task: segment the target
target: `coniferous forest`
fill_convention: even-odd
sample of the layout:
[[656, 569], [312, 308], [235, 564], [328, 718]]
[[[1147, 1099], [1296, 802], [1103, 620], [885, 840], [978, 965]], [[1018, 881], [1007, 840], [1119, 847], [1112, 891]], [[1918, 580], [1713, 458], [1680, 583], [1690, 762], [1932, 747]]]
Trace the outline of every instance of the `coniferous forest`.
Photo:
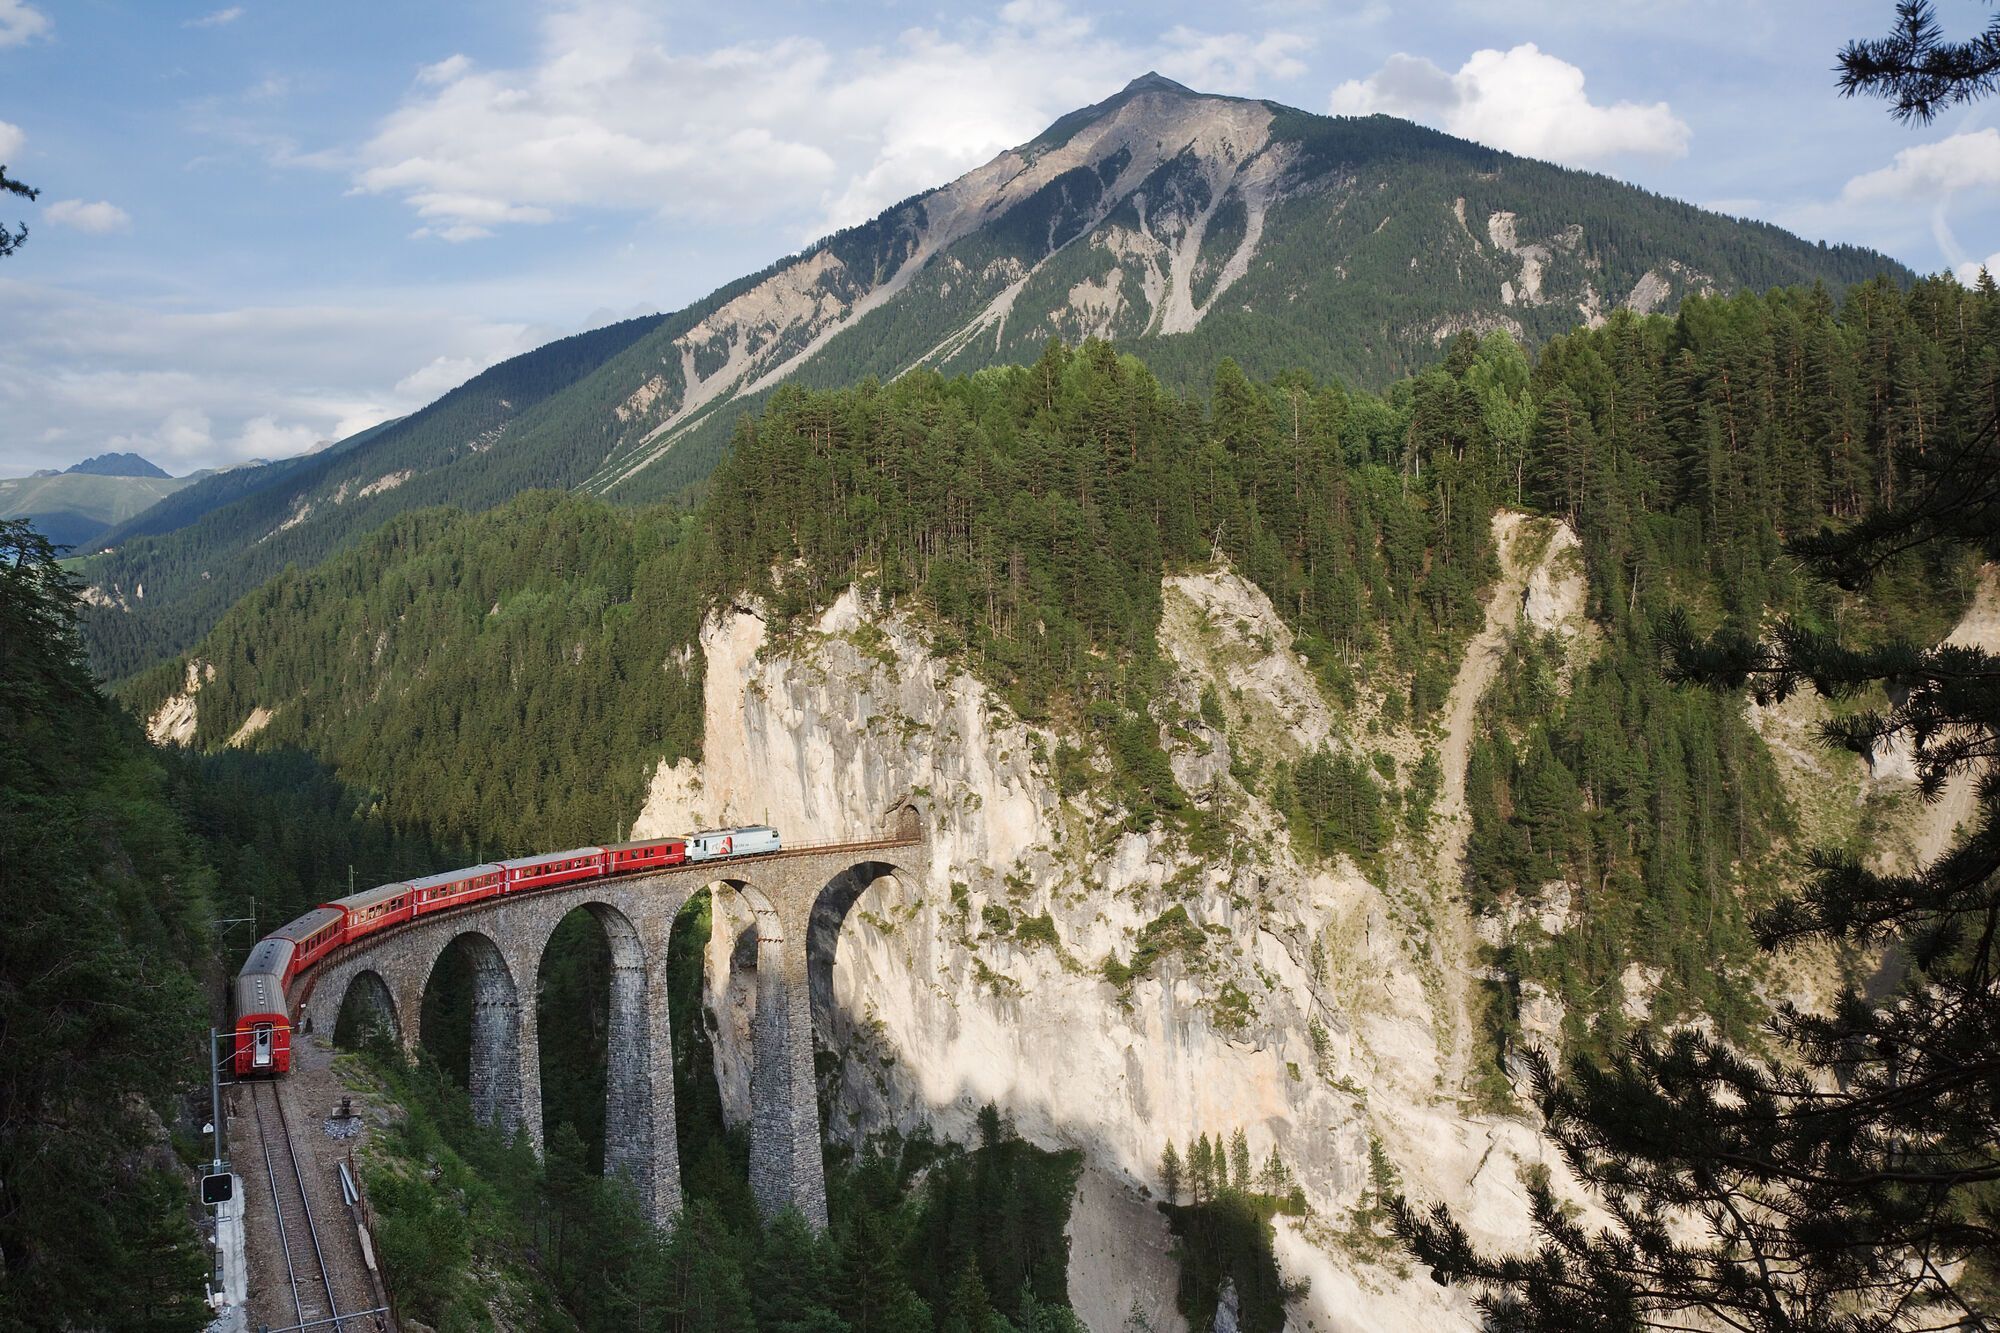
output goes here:
[[[168, 1145], [191, 1065], [204, 995], [242, 946], [209, 923], [255, 910], [266, 924], [362, 880], [605, 836], [600, 810], [635, 810], [653, 759], [699, 750], [701, 616], [724, 597], [759, 594], [780, 628], [852, 586], [920, 613], [937, 646], [1108, 767], [1132, 820], [1204, 838], [1209, 820], [1165, 765], [1154, 714], [1162, 574], [1225, 559], [1269, 595], [1333, 699], [1380, 692], [1385, 713], [1420, 726], [1438, 707], [1496, 568], [1489, 525], [1496, 506], [1561, 518], [1577, 530], [1601, 651], [1559, 699], [1552, 646], [1521, 641], [1471, 759], [1470, 893], [1487, 907], [1560, 877], [1584, 886], [1583, 928], [1542, 949], [1508, 954], [1489, 1019], [1495, 1061], [1509, 1039], [1511, 987], [1532, 979], [1570, 997], [1571, 1048], [1610, 1053], [1628, 1034], [1611, 986], [1634, 958], [1662, 970], [1663, 1017], [1705, 1013], [1727, 1037], [1755, 1041], [1753, 911], [1778, 888], [1791, 817], [1738, 698], [1670, 682], [1660, 646], [1675, 635], [1756, 635], [1777, 616], [1867, 642], [1934, 642], [1965, 605], [1972, 565], [1961, 550], [1925, 548], [1883, 559], [1865, 598], [1816, 579], [1785, 558], [1786, 542], [1893, 504], [1920, 483], [1928, 443], [1970, 430], [2000, 364], [2000, 292], [1942, 280], [1689, 300], [1676, 318], [1619, 316], [1526, 353], [1505, 335], [1457, 337], [1431, 370], [1375, 396], [1289, 374], [1258, 382], [1224, 361], [1202, 395], [1175, 393], [1109, 344], [1051, 345], [1033, 365], [821, 391], [783, 389], [746, 421], [699, 507], [623, 510], [586, 497], [531, 492], [484, 514], [420, 510], [317, 568], [287, 570], [233, 608], [193, 654], [209, 666], [194, 752], [157, 753], [87, 678], [76, 648], [73, 591], [31, 532], [9, 528], [6, 679], [8, 1027], [6, 1293], [24, 1323], [121, 1323], [113, 1291], [156, 1290], [152, 1327], [180, 1326], [199, 1261]], [[579, 1095], [540, 1166], [471, 1126], [442, 1051], [438, 1066], [380, 1073], [411, 1105], [409, 1154], [445, 1162], [458, 1204], [382, 1179], [385, 1258], [441, 1326], [477, 1320], [468, 1269], [417, 1261], [441, 1242], [515, 1257], [547, 1317], [590, 1327], [1067, 1327], [1060, 1237], [1074, 1165], [1020, 1143], [992, 1116], [973, 1146], [905, 1142], [835, 1164], [835, 1228], [821, 1241], [789, 1221], [758, 1229], [719, 1110], [686, 1116], [690, 1209], [660, 1243], [631, 1239], [630, 1204], [593, 1174], [602, 1134]], [[1328, 753], [1258, 775], [1312, 855], [1369, 857], [1413, 811], [1409, 793], [1371, 768]], [[183, 684], [184, 659], [125, 682], [120, 697], [143, 716]], [[36, 969], [50, 932], [94, 943], [73, 967]], [[82, 1069], [50, 1056], [87, 1033], [107, 1056]], [[243, 747], [225, 745], [255, 707], [288, 700]], [[550, 983], [592, 993], [587, 949]], [[682, 1105], [711, 1106], [695, 1070]], [[71, 884], [55, 903], [25, 887]]]
[[[1795, 161], [1859, 216], [1928, 200], [1941, 273], [1681, 202], [1574, 165], [1685, 151], [1693, 131], [1668, 102], [1614, 101], [1615, 45], [1578, 65], [1526, 41], [1450, 70], [1407, 52], [1333, 92], [1330, 116], [1145, 75], [980, 166], [669, 313], [626, 317], [522, 351], [531, 325], [372, 298], [459, 342], [365, 405], [343, 380], [394, 338], [350, 294], [477, 279], [479, 246], [417, 262], [373, 242], [320, 249], [336, 298], [225, 311], [225, 272], [282, 268], [240, 169], [346, 171], [357, 206], [417, 213], [407, 244], [589, 234], [691, 174], [677, 105], [621, 79], [650, 60], [722, 107], [735, 67], [834, 54], [831, 37], [674, 52], [641, 10], [546, 15], [540, 67], [506, 70], [493, 51], [426, 59], [370, 142], [300, 153], [304, 79], [192, 96], [271, 16], [239, 5], [163, 25], [0, 0], [0, 83], [34, 114], [0, 132], [36, 186], [1, 171], [7, 215], [0, 397], [23, 474], [87, 435], [201, 470], [78, 553], [23, 520], [0, 519], [0, 1329], [180, 1333], [211, 1327], [226, 1233], [192, 1188], [224, 1151], [207, 1068], [245, 952], [277, 924], [353, 890], [480, 861], [624, 838], [673, 778], [685, 792], [737, 781], [708, 631], [762, 620], [760, 661], [857, 700], [859, 767], [917, 766], [911, 796], [958, 839], [951, 871], [851, 914], [860, 948], [829, 976], [841, 913], [815, 905], [805, 1028], [816, 1028], [828, 1224], [761, 1214], [751, 1188], [747, 1054], [767, 933], [717, 886], [688, 899], [661, 945], [682, 1208], [656, 1225], [605, 1160], [614, 949], [588, 907], [559, 923], [519, 998], [537, 1034], [544, 1151], [474, 1114], [474, 1029], [493, 1015], [469, 934], [447, 946], [400, 1035], [356, 987], [332, 1032], [334, 1077], [351, 1093], [369, 1251], [402, 1328], [758, 1333], [1102, 1333], [1106, 1280], [1141, 1272], [1196, 1333], [1278, 1333], [1346, 1300], [1398, 1327], [1446, 1317], [1503, 1333], [1976, 1333], [2000, 1322], [2000, 653], [2000, 284], [1958, 254], [1947, 205], [1990, 185], [1990, 136], [1971, 119], [1881, 165]], [[2000, 11], [1900, 0], [1885, 32], [1837, 52], [1838, 91], [1918, 127], [2000, 92]], [[103, 133], [51, 134], [79, 82], [130, 127], [158, 70], [201, 135], [204, 190], [162, 190]], [[872, 130], [851, 82], [828, 78], [808, 131], [761, 106], [756, 129], [705, 145], [755, 188], [760, 154], [836, 184]], [[930, 62], [986, 42], [1136, 53], [1085, 7], [1014, 6], [901, 36]], [[1155, 33], [1163, 60], [1288, 81], [1314, 37]], [[880, 714], [828, 662], [874, 682], [927, 653], [950, 672], [896, 685], [975, 705], [947, 720]], [[647, 223], [676, 237], [684, 203], [754, 228], [762, 205], [709, 180]], [[322, 329], [310, 387], [242, 332]], [[910, 166], [889, 156], [817, 202], [838, 219]], [[1749, 60], [1735, 26], [1683, 46], [1654, 17], [1602, 30]], [[151, 40], [121, 88], [105, 27]], [[1565, 133], [1513, 138], [1522, 92]], [[28, 64], [88, 50], [88, 81]], [[905, 55], [844, 50], [871, 80]], [[1122, 1333], [1156, 1333], [1136, 1290]], [[291, 225], [323, 239], [304, 186]], [[173, 157], [161, 115], [144, 156]]]

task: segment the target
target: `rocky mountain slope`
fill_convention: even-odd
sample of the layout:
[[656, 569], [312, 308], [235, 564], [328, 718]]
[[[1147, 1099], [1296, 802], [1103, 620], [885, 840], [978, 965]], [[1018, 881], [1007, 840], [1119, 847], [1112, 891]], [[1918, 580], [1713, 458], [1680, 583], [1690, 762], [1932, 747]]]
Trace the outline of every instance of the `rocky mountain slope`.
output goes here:
[[1260, 101], [1203, 95], [1149, 73], [1109, 100], [1064, 117], [1036, 140], [800, 255], [685, 328], [676, 318], [628, 354], [619, 374], [646, 373], [620, 408], [620, 443], [586, 484], [609, 493], [658, 494], [704, 473], [737, 406], [787, 379], [826, 385], [928, 365], [951, 371], [1029, 359], [1048, 338], [1112, 337], [1173, 378], [1201, 375], [1224, 354], [1267, 376], [1293, 365], [1375, 389], [1430, 362], [1452, 332], [1503, 328], [1534, 341], [1621, 308], [1672, 311], [1684, 294], [1823, 280], [1834, 287], [1901, 267], [1873, 252], [1812, 245], [1770, 226], [1723, 218], [1604, 178], [1515, 157], [1387, 117], [1327, 118]]
[[1027, 360], [1050, 338], [1108, 337], [1145, 356], [1170, 384], [1199, 388], [1223, 355], [1265, 376], [1292, 366], [1374, 389], [1433, 361], [1453, 332], [1505, 329], [1532, 343], [1622, 309], [1671, 312], [1685, 294], [1821, 282], [1834, 289], [1901, 266], [1871, 251], [1813, 245], [1767, 225], [1725, 218], [1601, 177], [1519, 158], [1387, 117], [1327, 118], [1260, 101], [1199, 94], [1149, 74], [1106, 101], [1065, 116], [1037, 139], [677, 312], [571, 338], [503, 364], [349, 449], [264, 478], [255, 493], [138, 525], [87, 570], [105, 607], [88, 628], [98, 669], [121, 677], [193, 643], [234, 599], [288, 563], [316, 561], [397, 513], [437, 502], [483, 509], [528, 486], [580, 487], [629, 501], [677, 494], [708, 476], [738, 418], [782, 384], [829, 386], [930, 366], [953, 372]]

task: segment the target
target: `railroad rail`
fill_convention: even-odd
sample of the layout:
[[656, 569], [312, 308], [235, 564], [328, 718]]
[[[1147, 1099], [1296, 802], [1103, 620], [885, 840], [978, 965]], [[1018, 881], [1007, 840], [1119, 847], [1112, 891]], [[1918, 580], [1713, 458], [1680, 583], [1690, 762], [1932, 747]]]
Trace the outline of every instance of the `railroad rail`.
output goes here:
[[[279, 1242], [295, 1318], [292, 1330], [327, 1329], [335, 1333], [382, 1328], [383, 1307], [342, 1314], [313, 1213], [305, 1172], [299, 1161], [278, 1084], [249, 1084]], [[271, 1098], [276, 1132], [283, 1144], [283, 1170], [272, 1148], [273, 1125], [266, 1119], [262, 1097], [268, 1091]], [[318, 1291], [325, 1294], [325, 1308], [320, 1310]], [[269, 1333], [289, 1333], [282, 1329], [271, 1329]]]

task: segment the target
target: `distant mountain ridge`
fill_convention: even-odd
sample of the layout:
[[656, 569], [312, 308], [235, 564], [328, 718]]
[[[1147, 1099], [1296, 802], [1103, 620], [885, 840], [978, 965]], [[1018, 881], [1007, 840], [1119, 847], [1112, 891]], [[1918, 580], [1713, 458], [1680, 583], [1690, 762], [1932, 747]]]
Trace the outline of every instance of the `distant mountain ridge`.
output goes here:
[[64, 470], [65, 474], [135, 477], [157, 479], [167, 479], [171, 475], [139, 454], [128, 452], [110, 452], [84, 460]]
[[[155, 468], [149, 473], [91, 471], [89, 464], [104, 460], [91, 460], [63, 472], [48, 471], [21, 478], [0, 479], [0, 518], [26, 518], [55, 545], [79, 548], [92, 544], [115, 525], [148, 510], [158, 502], [189, 486], [194, 478], [174, 478]], [[114, 461], [111, 466], [131, 466]]]
[[211, 487], [200, 504], [141, 519], [87, 569], [107, 612], [93, 617], [88, 634], [99, 669], [121, 676], [193, 643], [230, 603], [289, 562], [315, 562], [401, 511], [438, 503], [485, 509], [528, 487], [578, 488], [633, 502], [681, 494], [707, 478], [738, 419], [784, 383], [824, 387], [930, 367], [951, 373], [1031, 359], [1049, 339], [1107, 338], [1144, 356], [1168, 383], [1190, 390], [1226, 355], [1263, 377], [1291, 367], [1377, 389], [1432, 362], [1454, 332], [1504, 329], [1532, 343], [1623, 310], [1670, 313], [1687, 294], [1821, 282], [1836, 290], [1881, 273], [1906, 282], [1912, 274], [1874, 251], [1811, 244], [1769, 225], [1723, 217], [1596, 175], [1534, 162], [1388, 117], [1329, 118], [1262, 101], [1200, 94], [1152, 73], [956, 180], [918, 195], [678, 311], [575, 336], [505, 362], [360, 443], [300, 461], [238, 498]]

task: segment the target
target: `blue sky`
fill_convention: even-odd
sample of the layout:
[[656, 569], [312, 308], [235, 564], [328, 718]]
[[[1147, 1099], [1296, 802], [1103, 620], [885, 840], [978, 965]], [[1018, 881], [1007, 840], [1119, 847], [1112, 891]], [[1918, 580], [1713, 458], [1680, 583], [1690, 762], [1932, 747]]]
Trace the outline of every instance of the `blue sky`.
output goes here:
[[[0, 476], [65, 464], [108, 448], [134, 448], [174, 472], [294, 452], [420, 405], [493, 361], [608, 319], [675, 307], [906, 195], [949, 179], [1152, 67], [1203, 90], [1262, 96], [1318, 112], [1386, 110], [1517, 151], [1591, 167], [1692, 202], [1771, 220], [1810, 237], [1869, 243], [1924, 271], [2000, 261], [2000, 102], [1959, 109], [1929, 128], [1898, 127], [1876, 103], [1839, 100], [1830, 69], [1841, 41], [1887, 28], [1890, 0], [1558, 0], [1098, 5], [1047, 0], [986, 4], [649, 4], [618, 0], [343, 3], [0, 0], [0, 164], [43, 191], [39, 202], [0, 202], [0, 218], [28, 223], [31, 240], [0, 267]], [[1944, 0], [1944, 19], [1969, 30], [1987, 14], [1975, 0]]]

